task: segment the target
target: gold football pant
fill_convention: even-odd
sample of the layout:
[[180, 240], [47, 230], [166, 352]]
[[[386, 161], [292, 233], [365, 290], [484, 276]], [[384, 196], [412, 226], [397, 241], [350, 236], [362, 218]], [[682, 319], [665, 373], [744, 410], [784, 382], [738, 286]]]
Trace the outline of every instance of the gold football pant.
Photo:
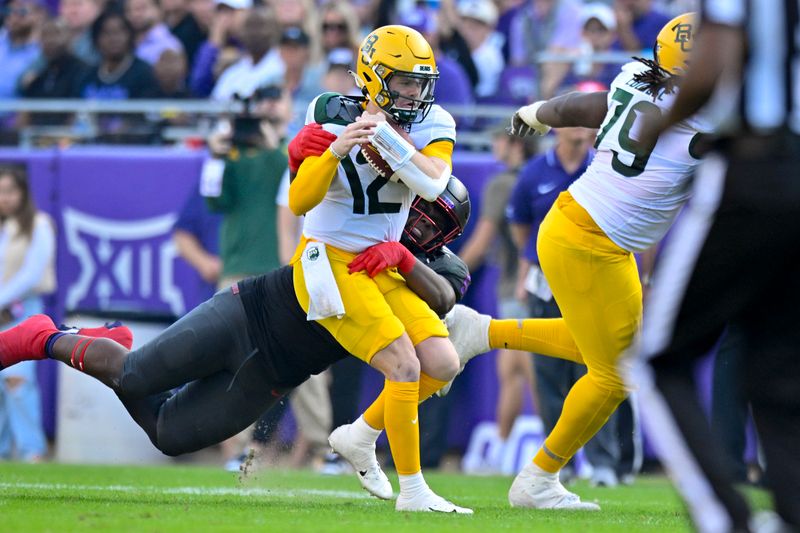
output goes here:
[[[348, 264], [358, 255], [327, 245], [327, 250], [331, 268], [344, 304], [345, 314], [342, 318], [330, 317], [318, 321], [349, 353], [369, 364], [374, 355], [406, 332], [415, 346], [431, 336], [448, 337], [448, 332], [442, 321], [418, 295], [408, 288], [403, 277], [393, 268], [380, 273], [374, 278], [370, 278], [364, 271], [352, 274], [348, 272]], [[309, 302], [302, 266], [299, 259], [308, 240], [304, 235], [292, 260], [294, 288], [299, 303], [304, 311], [308, 312]]]
[[[559, 197], [541, 224], [537, 247], [540, 264], [562, 313], [563, 321], [588, 369], [587, 374], [576, 382], [566, 397], [560, 418], [535, 458], [534, 463], [547, 472], [556, 472], [599, 430], [626, 396], [627, 392], [617, 366], [623, 352], [630, 344], [641, 323], [642, 309], [642, 292], [634, 255], [614, 244], [594, 222], [590, 215], [565, 191]], [[543, 332], [552, 335], [555, 331], [565, 352], [561, 357], [577, 360], [570, 352], [570, 343], [563, 340], [563, 332], [555, 321], [541, 321]]]
[[[408, 288], [403, 277], [394, 269], [382, 272], [374, 278], [369, 278], [365, 272], [350, 274], [347, 266], [357, 255], [327, 245], [331, 268], [344, 304], [345, 314], [341, 319], [333, 317], [317, 321], [350, 353], [369, 364], [374, 355], [406, 332], [415, 346], [431, 336], [448, 337], [447, 329], [439, 318], [421, 298]], [[433, 386], [429, 379], [407, 383], [386, 380], [384, 390], [371, 410], [374, 428], [385, 428], [398, 475], [411, 475], [420, 471], [419, 431], [417, 421], [421, 386], [426, 397], [442, 386], [439, 382]], [[308, 312], [309, 298], [299, 257], [308, 240], [304, 236], [292, 261], [295, 292], [302, 309]]]

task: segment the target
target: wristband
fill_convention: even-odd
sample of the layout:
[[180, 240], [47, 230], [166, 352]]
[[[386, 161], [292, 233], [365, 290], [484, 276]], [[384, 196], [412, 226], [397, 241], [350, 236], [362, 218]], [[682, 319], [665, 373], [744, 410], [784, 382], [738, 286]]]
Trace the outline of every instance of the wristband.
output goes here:
[[333, 148], [331, 144], [328, 148], [328, 149], [334, 157], [340, 161], [344, 159], [347, 155], [341, 155], [336, 152]]

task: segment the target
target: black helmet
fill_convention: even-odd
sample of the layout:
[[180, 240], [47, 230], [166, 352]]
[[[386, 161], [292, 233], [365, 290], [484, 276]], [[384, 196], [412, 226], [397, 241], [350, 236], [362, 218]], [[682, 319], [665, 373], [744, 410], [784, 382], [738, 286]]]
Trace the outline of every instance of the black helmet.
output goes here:
[[[456, 176], [451, 176], [445, 189], [439, 196], [435, 202], [429, 202], [417, 196], [412, 203], [408, 219], [401, 238], [401, 243], [415, 253], [431, 253], [454, 240], [462, 234], [469, 218], [471, 209], [469, 194], [463, 183]], [[424, 233], [421, 229], [414, 230], [423, 220], [433, 227], [435, 231], [432, 237], [422, 240]]]

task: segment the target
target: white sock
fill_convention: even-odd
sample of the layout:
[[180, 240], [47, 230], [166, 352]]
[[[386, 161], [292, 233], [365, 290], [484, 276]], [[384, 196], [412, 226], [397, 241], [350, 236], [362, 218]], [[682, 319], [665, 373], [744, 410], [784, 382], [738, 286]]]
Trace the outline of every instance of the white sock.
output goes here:
[[400, 493], [409, 497], [412, 497], [422, 492], [430, 490], [420, 470], [420, 472], [410, 475], [398, 475], [400, 488]]
[[357, 420], [352, 423], [351, 430], [357, 440], [365, 445], [374, 445], [378, 438], [382, 432], [382, 430], [372, 428], [364, 419], [362, 415]]

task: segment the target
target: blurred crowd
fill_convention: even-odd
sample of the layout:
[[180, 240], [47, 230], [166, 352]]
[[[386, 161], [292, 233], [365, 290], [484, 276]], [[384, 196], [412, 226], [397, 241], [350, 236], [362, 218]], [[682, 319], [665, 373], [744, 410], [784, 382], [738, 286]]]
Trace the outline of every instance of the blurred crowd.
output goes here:
[[[323, 89], [346, 93], [356, 90], [348, 70], [353, 68], [360, 38], [376, 26], [399, 23], [419, 30], [434, 47], [440, 73], [436, 93], [438, 104], [517, 105], [554, 95], [560, 88], [590, 79], [607, 85], [629, 55], [647, 55], [657, 32], [672, 14], [692, 8], [692, 0], [427, 0], [334, 0], [318, 4], [311, 0], [10, 0], [5, 3], [0, 34], [0, 60], [7, 71], [0, 83], [0, 98], [78, 98], [98, 100], [173, 99], [212, 99], [223, 102], [251, 97], [257, 88], [277, 87], [290, 108], [287, 135], [292, 135], [302, 124], [305, 107]], [[193, 119], [179, 113], [88, 116], [66, 112], [5, 114], [4, 143], [17, 143], [16, 131], [23, 126], [68, 126], [77, 141], [150, 144], [164, 142], [163, 127], [188, 125]], [[461, 116], [460, 128], [482, 128], [487, 124]]]

